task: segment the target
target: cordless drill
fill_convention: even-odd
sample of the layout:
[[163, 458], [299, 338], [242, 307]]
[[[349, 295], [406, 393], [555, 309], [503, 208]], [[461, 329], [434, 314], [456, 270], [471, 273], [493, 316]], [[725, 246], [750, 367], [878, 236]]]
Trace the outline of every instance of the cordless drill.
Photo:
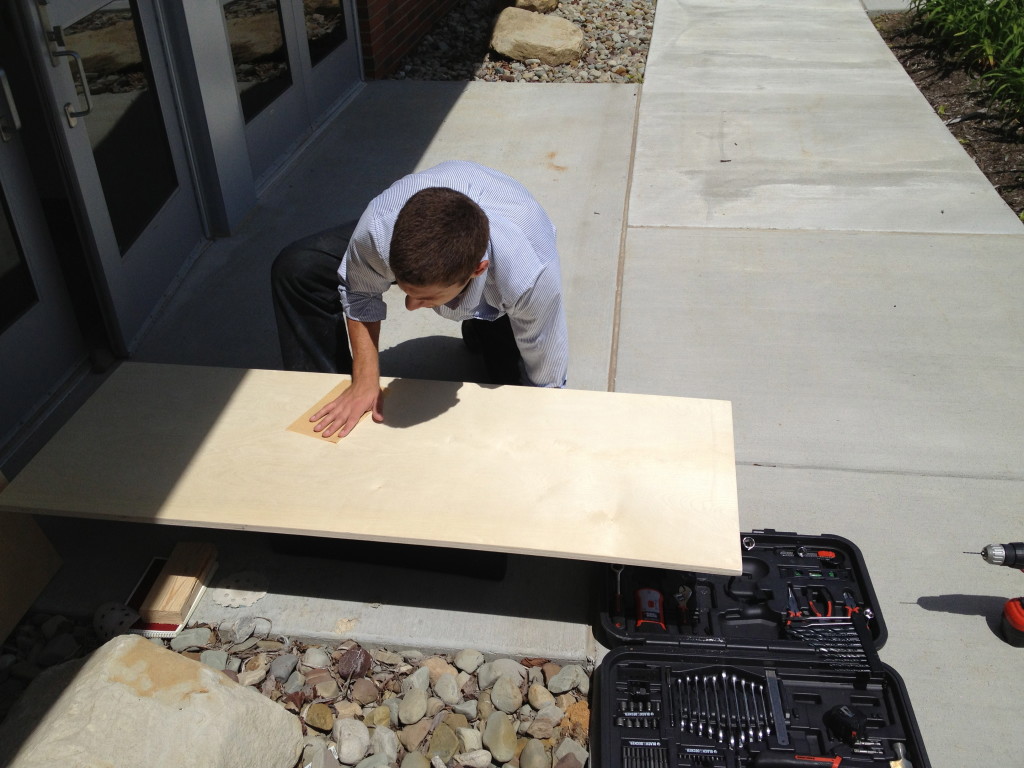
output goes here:
[[[1001, 623], [1001, 631], [1004, 638], [1009, 644], [1018, 647], [1024, 647], [1024, 597], [1018, 597], [1008, 600], [1004, 605]], [[1024, 541], [1005, 544], [993, 544], [985, 546], [980, 553], [986, 562], [995, 565], [1018, 568], [1024, 571]]]

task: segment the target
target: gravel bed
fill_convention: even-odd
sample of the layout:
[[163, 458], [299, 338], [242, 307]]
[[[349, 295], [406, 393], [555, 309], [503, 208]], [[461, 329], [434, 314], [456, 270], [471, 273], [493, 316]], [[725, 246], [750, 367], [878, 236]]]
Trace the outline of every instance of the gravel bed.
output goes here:
[[403, 58], [391, 79], [459, 81], [472, 80], [518, 82], [601, 83], [642, 83], [655, 15], [655, 0], [562, 0], [552, 14], [571, 21], [583, 30], [586, 48], [581, 60], [570, 65], [548, 66], [534, 60], [519, 62], [507, 59], [488, 49], [493, 22], [500, 11], [510, 3], [499, 0], [465, 0], [444, 17], [413, 51]]
[[[168, 640], [152, 641], [164, 648], [220, 671], [239, 685], [250, 687], [297, 717], [305, 737], [303, 755], [296, 768], [308, 765], [362, 766], [366, 757], [382, 768], [492, 768], [518, 758], [518, 768], [583, 768], [589, 757], [591, 665], [559, 664], [540, 658], [486, 657], [475, 649], [429, 654], [410, 647], [396, 650], [364, 648], [352, 640], [310, 643], [272, 635], [269, 619], [248, 618], [220, 627], [194, 625]], [[19, 702], [19, 697], [43, 670], [90, 654], [101, 642], [90, 620], [35, 613], [20, 624], [0, 648], [0, 723]], [[202, 734], [190, 734], [192, 749], [203, 751]], [[56, 740], [68, 738], [57, 726], [52, 726]]]

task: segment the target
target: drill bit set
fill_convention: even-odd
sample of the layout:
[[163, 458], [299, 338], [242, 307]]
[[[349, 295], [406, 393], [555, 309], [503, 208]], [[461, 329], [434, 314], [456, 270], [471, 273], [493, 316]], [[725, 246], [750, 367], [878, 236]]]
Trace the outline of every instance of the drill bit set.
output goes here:
[[887, 633], [860, 551], [848, 539], [760, 531], [742, 535], [743, 573], [734, 577], [626, 566], [607, 570], [608, 608], [601, 621], [602, 640], [612, 649], [597, 669], [593, 766], [614, 768], [747, 768], [813, 764], [874, 768], [929, 766], [902, 679], [879, 661], [877, 652]]
[[667, 748], [657, 742], [647, 742], [640, 740], [628, 740], [623, 743], [621, 757], [623, 768], [670, 768]]

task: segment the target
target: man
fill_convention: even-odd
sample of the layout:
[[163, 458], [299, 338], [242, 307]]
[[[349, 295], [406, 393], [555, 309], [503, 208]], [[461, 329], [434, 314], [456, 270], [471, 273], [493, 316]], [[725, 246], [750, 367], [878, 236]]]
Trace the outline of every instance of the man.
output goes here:
[[463, 322], [463, 336], [471, 350], [483, 352], [492, 382], [564, 388], [567, 374], [568, 344], [554, 227], [541, 207], [521, 184], [501, 173], [470, 162], [451, 161], [400, 179], [371, 202], [357, 224], [330, 230], [287, 247], [275, 260], [272, 275], [276, 318], [285, 366], [289, 369], [352, 373], [352, 385], [312, 417], [323, 436], [347, 436], [367, 411], [378, 422], [383, 420], [378, 353], [381, 321], [387, 316], [382, 294], [394, 283], [406, 294], [406, 309], [429, 308], [449, 319]]

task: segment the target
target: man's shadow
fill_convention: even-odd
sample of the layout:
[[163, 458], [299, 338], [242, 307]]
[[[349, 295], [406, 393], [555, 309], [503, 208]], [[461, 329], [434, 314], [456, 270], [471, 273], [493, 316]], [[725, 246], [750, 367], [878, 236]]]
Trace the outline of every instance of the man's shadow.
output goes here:
[[459, 401], [458, 390], [463, 386], [462, 382], [450, 381], [417, 380], [406, 378], [397, 378], [385, 387], [383, 395], [384, 426], [397, 429], [409, 428], [429, 421], [436, 418], [456, 405]]
[[414, 338], [403, 341], [380, 352], [380, 367], [382, 376], [391, 378], [486, 384], [489, 380], [482, 356], [470, 353], [461, 339], [447, 336], [435, 335]]

